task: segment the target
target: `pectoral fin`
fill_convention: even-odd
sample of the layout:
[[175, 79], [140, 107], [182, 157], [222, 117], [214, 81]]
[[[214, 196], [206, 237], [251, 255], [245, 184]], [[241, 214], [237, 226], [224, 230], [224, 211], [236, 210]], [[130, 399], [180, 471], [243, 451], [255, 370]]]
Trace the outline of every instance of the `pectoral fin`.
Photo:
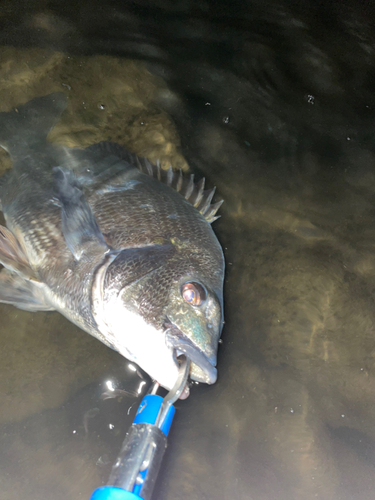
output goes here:
[[12, 232], [5, 227], [0, 225], [0, 262], [3, 266], [27, 279], [37, 280], [37, 279], [33, 271], [30, 267], [28, 260], [23, 251], [18, 241]]
[[94, 215], [89, 205], [86, 200], [82, 189], [78, 181], [73, 173], [67, 169], [59, 167], [54, 168], [55, 180], [55, 193], [58, 203], [61, 208], [62, 230], [66, 243], [76, 260], [78, 261], [85, 255], [96, 253], [106, 253], [109, 249], [100, 230]]
[[29, 311], [46, 311], [55, 310], [45, 300], [42, 288], [46, 286], [39, 281], [31, 268], [30, 269], [29, 263], [18, 241], [12, 232], [6, 228], [0, 225], [0, 263], [7, 268], [0, 271], [0, 302], [13, 305], [18, 308]]
[[3, 303], [10, 304], [20, 309], [32, 312], [41, 311], [51, 311], [55, 309], [45, 301], [42, 289], [44, 285], [34, 281], [29, 281], [14, 273], [4, 268], [0, 273], [0, 302]]

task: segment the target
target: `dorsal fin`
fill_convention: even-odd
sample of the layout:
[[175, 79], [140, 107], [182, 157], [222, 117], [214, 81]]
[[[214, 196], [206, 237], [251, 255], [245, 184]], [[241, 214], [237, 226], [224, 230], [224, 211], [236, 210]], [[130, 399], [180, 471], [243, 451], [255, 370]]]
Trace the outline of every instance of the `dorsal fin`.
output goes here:
[[171, 166], [168, 170], [163, 170], [160, 166], [159, 162], [155, 165], [145, 158], [136, 157], [136, 163], [139, 170], [144, 173], [164, 183], [177, 191], [202, 214], [210, 224], [220, 217], [215, 215], [223, 202], [223, 200], [211, 205], [211, 201], [215, 193], [216, 188], [204, 191], [205, 181], [204, 177], [197, 183], [194, 182], [194, 176], [192, 173], [188, 178], [183, 175], [182, 170], [174, 171]]
[[[174, 171], [171, 165], [168, 170], [163, 170], [158, 162], [154, 165], [148, 160], [129, 152], [121, 146], [115, 143], [107, 142], [101, 142], [88, 147], [84, 150], [94, 154], [96, 159], [104, 160], [110, 157], [116, 157], [130, 165], [135, 166], [143, 173], [150, 176], [174, 189], [178, 192], [202, 214], [209, 223], [211, 223], [220, 217], [215, 215], [223, 202], [223, 199], [215, 204], [210, 204], [215, 192], [215, 188], [210, 190], [204, 190], [205, 184], [205, 179], [203, 178], [197, 183], [194, 182], [194, 175], [192, 174], [188, 177], [184, 176], [182, 170]], [[98, 165], [101, 165], [99, 160]]]

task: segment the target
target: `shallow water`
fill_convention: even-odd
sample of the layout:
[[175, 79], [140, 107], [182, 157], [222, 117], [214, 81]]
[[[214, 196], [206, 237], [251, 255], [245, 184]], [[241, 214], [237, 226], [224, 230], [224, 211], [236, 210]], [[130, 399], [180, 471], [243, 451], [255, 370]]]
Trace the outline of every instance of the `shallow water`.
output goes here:
[[[100, 140], [113, 140], [148, 158], [205, 176], [225, 202], [214, 228], [224, 248], [227, 266], [225, 289], [226, 322], [218, 360], [219, 380], [215, 386], [193, 385], [190, 398], [177, 404], [178, 411], [154, 499], [281, 499], [365, 500], [374, 498], [375, 438], [374, 322], [375, 262], [374, 85], [374, 32], [369, 23], [372, 14], [351, 3], [307, 4], [305, 9], [274, 3], [215, 3], [191, 3], [145, 2], [99, 10], [96, 3], [83, 3], [78, 17], [67, 2], [47, 8], [42, 4], [31, 4], [24, 15], [10, 7], [3, 11], [0, 59], [0, 112], [36, 96], [62, 89], [69, 96], [69, 109], [49, 139], [71, 145], [87, 145]], [[0, 481], [3, 500], [89, 498], [93, 489], [105, 482], [142, 395], [150, 385], [146, 375], [132, 371], [129, 363], [55, 313], [28, 313], [0, 304], [0, 391], [2, 402], [0, 416]], [[117, 398], [107, 398], [113, 387], [123, 391]], [[1, 155], [3, 169], [10, 165], [5, 154]]]

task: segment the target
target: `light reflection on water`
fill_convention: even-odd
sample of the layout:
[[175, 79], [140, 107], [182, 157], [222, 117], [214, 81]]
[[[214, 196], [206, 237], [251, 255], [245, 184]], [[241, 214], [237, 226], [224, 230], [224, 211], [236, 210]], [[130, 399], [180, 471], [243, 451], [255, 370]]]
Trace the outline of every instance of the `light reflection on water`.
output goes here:
[[[213, 225], [225, 250], [227, 269], [225, 291], [226, 323], [219, 351], [219, 380], [215, 386], [193, 385], [189, 399], [177, 403], [178, 411], [154, 499], [333, 499], [373, 499], [375, 456], [374, 312], [375, 244], [373, 154], [367, 145], [335, 127], [338, 155], [322, 145], [320, 151], [290, 149], [274, 152], [265, 140], [265, 152], [252, 149], [253, 140], [241, 136], [235, 110], [222, 116], [213, 103], [203, 100], [196, 120], [188, 121], [177, 98], [158, 77], [152, 76], [142, 64], [110, 57], [77, 57], [33, 49], [3, 49], [1, 56], [1, 111], [37, 95], [62, 89], [70, 97], [69, 111], [50, 139], [82, 146], [111, 138], [152, 160], [161, 159], [163, 164], [187, 168], [181, 149], [200, 174], [204, 174], [225, 200], [219, 221]], [[0, 475], [4, 500], [88, 498], [95, 487], [104, 484], [141, 397], [150, 383], [134, 366], [54, 313], [29, 314], [0, 304], [1, 323], [0, 384], [2, 399], [0, 446]], [[279, 128], [280, 142], [292, 144], [293, 133]], [[317, 100], [307, 93], [306, 106], [317, 106]], [[173, 114], [175, 122], [159, 107], [160, 103]], [[277, 138], [277, 123], [269, 126]], [[296, 103], [296, 129], [300, 111]], [[246, 100], [248, 88], [239, 97]], [[181, 103], [189, 109], [189, 101]]]

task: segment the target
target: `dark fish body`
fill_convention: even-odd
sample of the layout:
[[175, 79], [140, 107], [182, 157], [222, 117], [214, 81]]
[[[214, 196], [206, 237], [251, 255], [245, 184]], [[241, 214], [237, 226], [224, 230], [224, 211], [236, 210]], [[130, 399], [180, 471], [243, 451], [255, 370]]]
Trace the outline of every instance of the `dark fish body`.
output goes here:
[[83, 329], [136, 363], [168, 389], [173, 385], [177, 373], [176, 354], [185, 353], [192, 359], [191, 378], [212, 384], [216, 379], [216, 354], [223, 321], [222, 296], [224, 262], [221, 248], [210, 226], [219, 205], [210, 205], [213, 192], [204, 192], [202, 183], [197, 185], [171, 170], [165, 172], [112, 143], [99, 143], [84, 149], [55, 146], [46, 142], [46, 136], [66, 106], [65, 97], [60, 93], [33, 100], [13, 112], [0, 114], [0, 145], [10, 153], [14, 167], [0, 179], [0, 198], [7, 228], [0, 228], [0, 261], [5, 267], [0, 274], [0, 300], [30, 311], [57, 310]]

